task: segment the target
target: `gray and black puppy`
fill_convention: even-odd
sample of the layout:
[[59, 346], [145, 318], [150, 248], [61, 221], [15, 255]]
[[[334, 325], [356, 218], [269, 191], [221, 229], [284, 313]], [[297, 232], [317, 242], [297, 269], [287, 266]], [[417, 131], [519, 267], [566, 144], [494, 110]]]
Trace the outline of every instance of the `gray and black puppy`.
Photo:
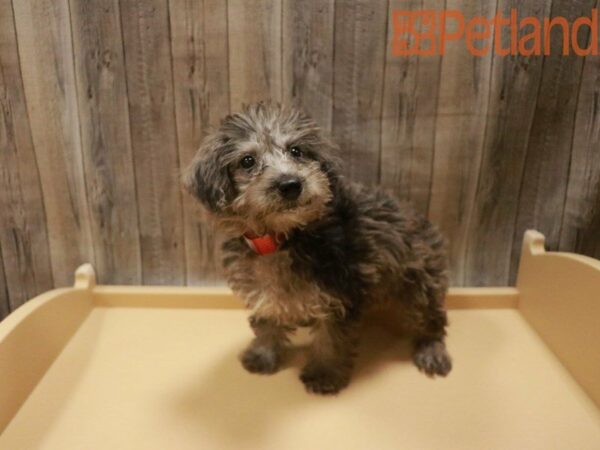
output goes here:
[[423, 217], [384, 194], [349, 183], [340, 173], [336, 147], [327, 139], [314, 121], [298, 109], [260, 103], [245, 107], [242, 112], [227, 116], [217, 131], [205, 138], [197, 154], [183, 175], [184, 186], [207, 209], [219, 228], [230, 237], [223, 245], [223, 263], [229, 284], [251, 310], [250, 324], [256, 336], [241, 357], [242, 365], [251, 372], [268, 374], [277, 371], [288, 342], [287, 334], [299, 326], [311, 326], [314, 337], [308, 361], [299, 376], [309, 391], [322, 394], [336, 393], [349, 384], [357, 342], [358, 325], [365, 309], [383, 302], [400, 309], [414, 336], [414, 362], [425, 374], [446, 376], [452, 367], [444, 342], [447, 320], [444, 303], [447, 286], [447, 262], [444, 241], [438, 230]]

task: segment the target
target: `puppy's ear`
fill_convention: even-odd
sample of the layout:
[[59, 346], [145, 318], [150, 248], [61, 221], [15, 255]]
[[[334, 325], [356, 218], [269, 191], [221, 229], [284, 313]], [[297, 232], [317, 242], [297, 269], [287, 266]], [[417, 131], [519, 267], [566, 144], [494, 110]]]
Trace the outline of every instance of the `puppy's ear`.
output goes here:
[[218, 132], [205, 137], [195, 157], [182, 174], [182, 183], [187, 192], [199, 200], [203, 206], [213, 213], [218, 213], [223, 211], [229, 203], [234, 190], [224, 158], [226, 152], [227, 140]]

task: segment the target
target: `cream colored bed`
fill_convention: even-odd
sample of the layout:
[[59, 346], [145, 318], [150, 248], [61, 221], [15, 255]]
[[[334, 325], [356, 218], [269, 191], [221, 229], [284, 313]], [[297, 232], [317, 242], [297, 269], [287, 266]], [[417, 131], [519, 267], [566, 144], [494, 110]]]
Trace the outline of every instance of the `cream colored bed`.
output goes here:
[[452, 288], [448, 298], [450, 322], [448, 345], [454, 360], [454, 370], [447, 379], [428, 379], [411, 364], [408, 345], [388, 323], [375, 322], [365, 330], [356, 372], [350, 387], [334, 398], [308, 395], [297, 378], [302, 360], [301, 348], [285, 369], [270, 377], [247, 374], [236, 358], [251, 337], [244, 310], [227, 289], [97, 286], [91, 265], [78, 269], [74, 287], [43, 293], [0, 322], [0, 450], [52, 449], [61, 450], [136, 449], [436, 449], [600, 449], [600, 262], [580, 255], [544, 252], [542, 235], [531, 230], [525, 237], [517, 286], [513, 288]]

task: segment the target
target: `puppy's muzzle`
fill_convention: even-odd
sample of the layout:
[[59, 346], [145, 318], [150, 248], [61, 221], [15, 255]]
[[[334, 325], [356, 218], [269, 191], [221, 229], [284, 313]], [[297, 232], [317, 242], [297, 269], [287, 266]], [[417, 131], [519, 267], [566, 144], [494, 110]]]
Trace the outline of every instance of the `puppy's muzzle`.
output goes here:
[[297, 200], [301, 193], [303, 188], [303, 184], [301, 179], [295, 176], [286, 175], [279, 178], [276, 183], [276, 188], [283, 199], [290, 201]]

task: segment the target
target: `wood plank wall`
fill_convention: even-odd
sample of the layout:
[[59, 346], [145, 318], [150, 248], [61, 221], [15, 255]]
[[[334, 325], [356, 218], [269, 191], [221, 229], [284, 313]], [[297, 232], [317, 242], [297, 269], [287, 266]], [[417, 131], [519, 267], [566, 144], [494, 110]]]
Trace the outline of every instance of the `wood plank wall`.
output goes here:
[[[600, 57], [561, 56], [561, 36], [552, 35], [553, 55], [544, 57], [498, 56], [475, 57], [465, 50], [463, 41], [449, 43], [444, 56], [392, 57], [392, 10], [457, 9], [468, 18], [479, 15], [490, 17], [517, 8], [520, 16], [577, 18], [600, 6], [598, 0], [310, 0], [0, 0], [0, 318], [39, 292], [71, 283], [74, 269], [87, 260], [95, 265], [100, 283], [143, 284], [209, 284], [221, 281], [217, 264], [218, 238], [177, 184], [178, 169], [190, 159], [206, 131], [242, 103], [264, 99], [298, 103], [311, 113], [342, 147], [349, 177], [370, 185], [380, 185], [404, 199], [439, 224], [450, 240], [453, 285], [507, 285], [514, 281], [523, 230], [534, 227], [546, 234], [550, 249], [570, 250], [600, 257]], [[591, 38], [586, 28], [580, 30], [579, 43], [584, 47]]]

